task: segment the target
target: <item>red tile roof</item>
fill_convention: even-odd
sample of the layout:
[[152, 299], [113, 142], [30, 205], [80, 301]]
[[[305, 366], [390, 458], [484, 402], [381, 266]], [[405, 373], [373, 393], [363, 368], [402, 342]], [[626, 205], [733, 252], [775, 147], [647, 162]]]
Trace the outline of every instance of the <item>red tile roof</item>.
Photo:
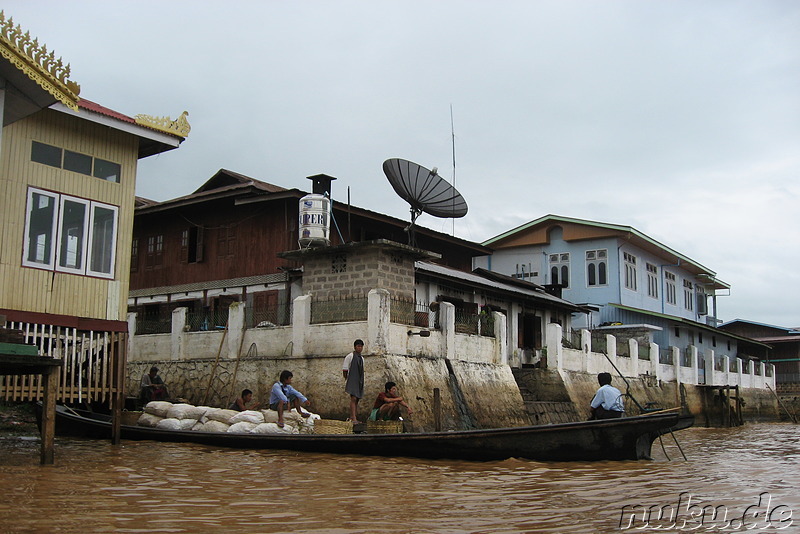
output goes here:
[[87, 99], [81, 98], [78, 102], [78, 107], [100, 114], [105, 115], [118, 120], [129, 123], [136, 124], [135, 119], [100, 105]]

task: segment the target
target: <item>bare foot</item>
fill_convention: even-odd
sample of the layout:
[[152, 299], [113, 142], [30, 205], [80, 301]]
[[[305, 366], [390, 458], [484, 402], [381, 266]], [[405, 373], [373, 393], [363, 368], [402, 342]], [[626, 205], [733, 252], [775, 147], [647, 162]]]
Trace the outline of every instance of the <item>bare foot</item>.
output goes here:
[[277, 421], [277, 426], [281, 428], [284, 428], [284, 423], [280, 421], [278, 423]]

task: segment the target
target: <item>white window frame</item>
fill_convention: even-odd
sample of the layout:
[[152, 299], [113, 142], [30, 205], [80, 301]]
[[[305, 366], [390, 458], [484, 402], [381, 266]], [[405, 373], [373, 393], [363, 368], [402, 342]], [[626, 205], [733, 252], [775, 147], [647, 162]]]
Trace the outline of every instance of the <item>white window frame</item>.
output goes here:
[[658, 299], [658, 267], [652, 263], [646, 262], [646, 268], [648, 283], [647, 293], [649, 297]]
[[[586, 281], [587, 287], [602, 287], [608, 285], [608, 264], [607, 249], [598, 249], [594, 250], [587, 250], [585, 255], [586, 257]], [[589, 269], [593, 265], [595, 269], [595, 284], [590, 283]], [[603, 270], [602, 276], [606, 279], [601, 282], [601, 265]]]
[[624, 275], [624, 284], [625, 288], [636, 292], [638, 289], [637, 277], [636, 256], [627, 252], [623, 252], [624, 266], [625, 270]]
[[[45, 190], [29, 187], [27, 192], [26, 215], [24, 232], [22, 266], [80, 275], [84, 275], [109, 279], [114, 279], [116, 264], [116, 252], [119, 218], [119, 208], [115, 206]], [[52, 235], [50, 247], [50, 255], [51, 261], [47, 263], [28, 260], [31, 242], [29, 237], [33, 199], [34, 194], [45, 196], [54, 200], [55, 206], [51, 231]], [[71, 266], [61, 265], [61, 260], [68, 251], [62, 246], [62, 242], [65, 208], [66, 201], [85, 206], [86, 211], [82, 226], [79, 230], [81, 260], [79, 265]], [[91, 268], [91, 256], [96, 250], [94, 222], [97, 209], [104, 209], [113, 212], [110, 240], [102, 241], [110, 246], [110, 272], [96, 271]]]
[[[22, 265], [27, 267], [40, 268], [49, 270], [53, 270], [56, 263], [54, 247], [58, 234], [57, 229], [59, 214], [59, 195], [51, 192], [37, 189], [29, 188], [27, 194], [26, 211], [25, 230], [23, 242], [23, 250]], [[33, 197], [34, 194], [51, 198], [54, 203], [54, 208], [50, 231], [51, 240], [50, 249], [50, 260], [48, 263], [28, 260], [30, 249], [30, 241], [29, 236], [31, 221]]]
[[[119, 218], [118, 207], [96, 202], [91, 202], [90, 211], [89, 234], [87, 238], [87, 243], [88, 249], [86, 257], [86, 271], [87, 275], [105, 278], [114, 278], [114, 274], [116, 258], [116, 239], [118, 227], [117, 227]], [[92, 257], [96, 251], [95, 246], [99, 243], [95, 243], [95, 219], [98, 209], [110, 210], [113, 214], [111, 222], [112, 226], [109, 252], [110, 258], [110, 272], [96, 271], [92, 269]]]
[[677, 307], [677, 278], [675, 274], [666, 270], [664, 273], [665, 279], [665, 283], [666, 303]]
[[[86, 254], [88, 249], [87, 228], [88, 220], [90, 217], [90, 203], [88, 200], [72, 197], [65, 195], [61, 195], [59, 205], [59, 213], [57, 230], [58, 232], [56, 243], [56, 257], [55, 270], [59, 272], [65, 272], [73, 274], [85, 274]], [[62, 261], [69, 252], [62, 247], [62, 240], [64, 233], [64, 226], [65, 204], [68, 202], [83, 205], [85, 210], [84, 217], [80, 231], [80, 250], [75, 252], [80, 252], [80, 264], [75, 267], [62, 265]]]
[[[566, 252], [554, 253], [548, 254], [550, 283], [553, 284], [552, 273], [553, 268], [557, 269], [559, 284], [564, 289], [569, 289], [570, 285], [571, 272], [570, 263], [570, 253]], [[563, 280], [564, 276], [563, 276], [565, 267], [567, 272], [566, 281]]]
[[694, 303], [695, 297], [694, 286], [690, 280], [683, 280], [684, 296], [684, 302], [685, 308], [689, 311], [694, 311]]

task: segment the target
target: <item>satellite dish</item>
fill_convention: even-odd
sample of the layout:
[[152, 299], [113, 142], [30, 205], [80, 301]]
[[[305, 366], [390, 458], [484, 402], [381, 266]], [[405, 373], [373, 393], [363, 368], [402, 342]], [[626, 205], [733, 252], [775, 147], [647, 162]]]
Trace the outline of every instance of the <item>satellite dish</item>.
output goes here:
[[407, 229], [409, 233], [409, 243], [414, 245], [414, 236], [413, 231], [416, 218], [423, 212], [442, 218], [459, 218], [465, 216], [467, 212], [467, 203], [458, 191], [450, 184], [438, 175], [435, 167], [431, 170], [407, 160], [396, 158], [386, 160], [383, 164], [384, 172], [396, 193], [410, 204], [411, 216], [411, 223]]

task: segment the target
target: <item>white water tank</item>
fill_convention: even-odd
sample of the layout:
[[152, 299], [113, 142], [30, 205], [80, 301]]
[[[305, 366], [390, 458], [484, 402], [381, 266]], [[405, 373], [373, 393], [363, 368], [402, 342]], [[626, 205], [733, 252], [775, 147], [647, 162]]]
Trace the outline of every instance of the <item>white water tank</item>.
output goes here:
[[299, 243], [302, 248], [313, 246], [326, 246], [330, 245], [329, 233], [330, 231], [330, 199], [324, 195], [320, 194], [310, 194], [301, 198], [299, 204]]

